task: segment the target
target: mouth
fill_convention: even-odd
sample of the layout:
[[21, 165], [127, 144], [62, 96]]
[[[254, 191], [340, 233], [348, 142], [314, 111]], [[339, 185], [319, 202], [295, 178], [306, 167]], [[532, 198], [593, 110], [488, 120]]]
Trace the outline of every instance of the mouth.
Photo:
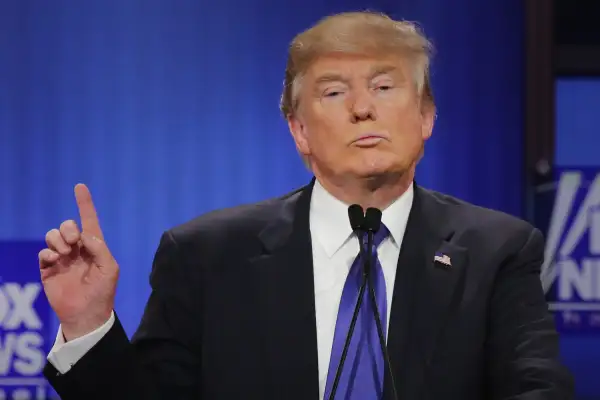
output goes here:
[[381, 142], [388, 139], [383, 135], [379, 134], [374, 134], [370, 133], [361, 136], [355, 140], [352, 144], [355, 146], [360, 147], [373, 147], [380, 143]]

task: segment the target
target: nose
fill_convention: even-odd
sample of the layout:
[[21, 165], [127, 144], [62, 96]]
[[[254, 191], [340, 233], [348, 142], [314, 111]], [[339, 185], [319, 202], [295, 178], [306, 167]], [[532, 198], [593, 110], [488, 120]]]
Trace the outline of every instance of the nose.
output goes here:
[[351, 119], [353, 123], [368, 120], [376, 121], [376, 114], [375, 109], [371, 95], [368, 91], [364, 90], [360, 92], [355, 94], [351, 99], [350, 112], [351, 110]]

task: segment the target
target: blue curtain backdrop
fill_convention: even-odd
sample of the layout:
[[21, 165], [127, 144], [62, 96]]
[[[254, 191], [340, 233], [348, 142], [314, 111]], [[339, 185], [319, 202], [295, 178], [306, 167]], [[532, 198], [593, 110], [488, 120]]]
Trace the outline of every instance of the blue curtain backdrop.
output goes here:
[[[279, 195], [306, 183], [310, 177], [299, 159], [278, 108], [287, 45], [294, 35], [325, 15], [345, 10], [372, 9], [420, 22], [438, 49], [433, 68], [433, 83], [440, 115], [418, 172], [419, 183], [486, 206], [521, 215], [522, 0], [489, 0], [335, 1], [309, 0], [302, 2], [231, 0], [210, 1], [188, 0], [4, 0], [0, 4], [0, 239], [43, 239], [45, 232], [67, 218], [77, 218], [72, 186], [83, 181], [91, 187], [108, 243], [122, 269], [116, 306], [128, 334], [134, 333], [149, 293], [148, 274], [161, 231], [207, 211]], [[26, 267], [37, 268], [36, 253]]]

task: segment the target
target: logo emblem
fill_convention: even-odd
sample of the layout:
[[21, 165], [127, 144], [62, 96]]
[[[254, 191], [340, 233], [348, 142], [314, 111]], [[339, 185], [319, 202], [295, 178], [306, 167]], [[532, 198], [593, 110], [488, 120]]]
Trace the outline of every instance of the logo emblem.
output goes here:
[[559, 178], [556, 184], [556, 192], [548, 230], [546, 234], [546, 245], [541, 274], [542, 284], [549, 300], [550, 309], [555, 313], [558, 328], [564, 331], [600, 331], [600, 173], [598, 169], [586, 168], [588, 169], [568, 169], [560, 171]]
[[2, 268], [0, 274], [0, 399], [49, 399], [49, 388], [43, 375], [43, 371], [49, 349], [53, 342], [55, 332], [49, 332], [51, 310], [41, 285], [36, 254], [46, 245], [41, 242], [0, 242], [0, 264]]

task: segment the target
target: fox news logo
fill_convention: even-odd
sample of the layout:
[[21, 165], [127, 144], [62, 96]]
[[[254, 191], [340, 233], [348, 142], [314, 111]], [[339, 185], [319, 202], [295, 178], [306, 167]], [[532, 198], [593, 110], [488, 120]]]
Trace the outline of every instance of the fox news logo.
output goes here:
[[555, 198], [546, 239], [545, 258], [541, 275], [542, 283], [548, 296], [550, 308], [556, 315], [557, 326], [564, 331], [600, 331], [600, 171], [596, 169], [560, 170]]
[[[13, 244], [9, 247], [6, 243], [1, 243], [0, 248], [0, 264], [1, 268], [0, 277], [0, 400], [16, 399], [25, 400], [40, 400], [48, 398], [47, 385], [43, 373], [46, 361], [47, 348], [46, 327], [49, 314], [49, 307], [43, 292], [35, 262], [35, 250], [32, 245]], [[29, 263], [23, 263], [23, 259], [33, 259], [33, 266]], [[34, 275], [38, 274], [38, 280], [34, 281]], [[21, 275], [21, 279], [17, 279], [17, 274]], [[33, 272], [25, 270], [31, 268]]]

